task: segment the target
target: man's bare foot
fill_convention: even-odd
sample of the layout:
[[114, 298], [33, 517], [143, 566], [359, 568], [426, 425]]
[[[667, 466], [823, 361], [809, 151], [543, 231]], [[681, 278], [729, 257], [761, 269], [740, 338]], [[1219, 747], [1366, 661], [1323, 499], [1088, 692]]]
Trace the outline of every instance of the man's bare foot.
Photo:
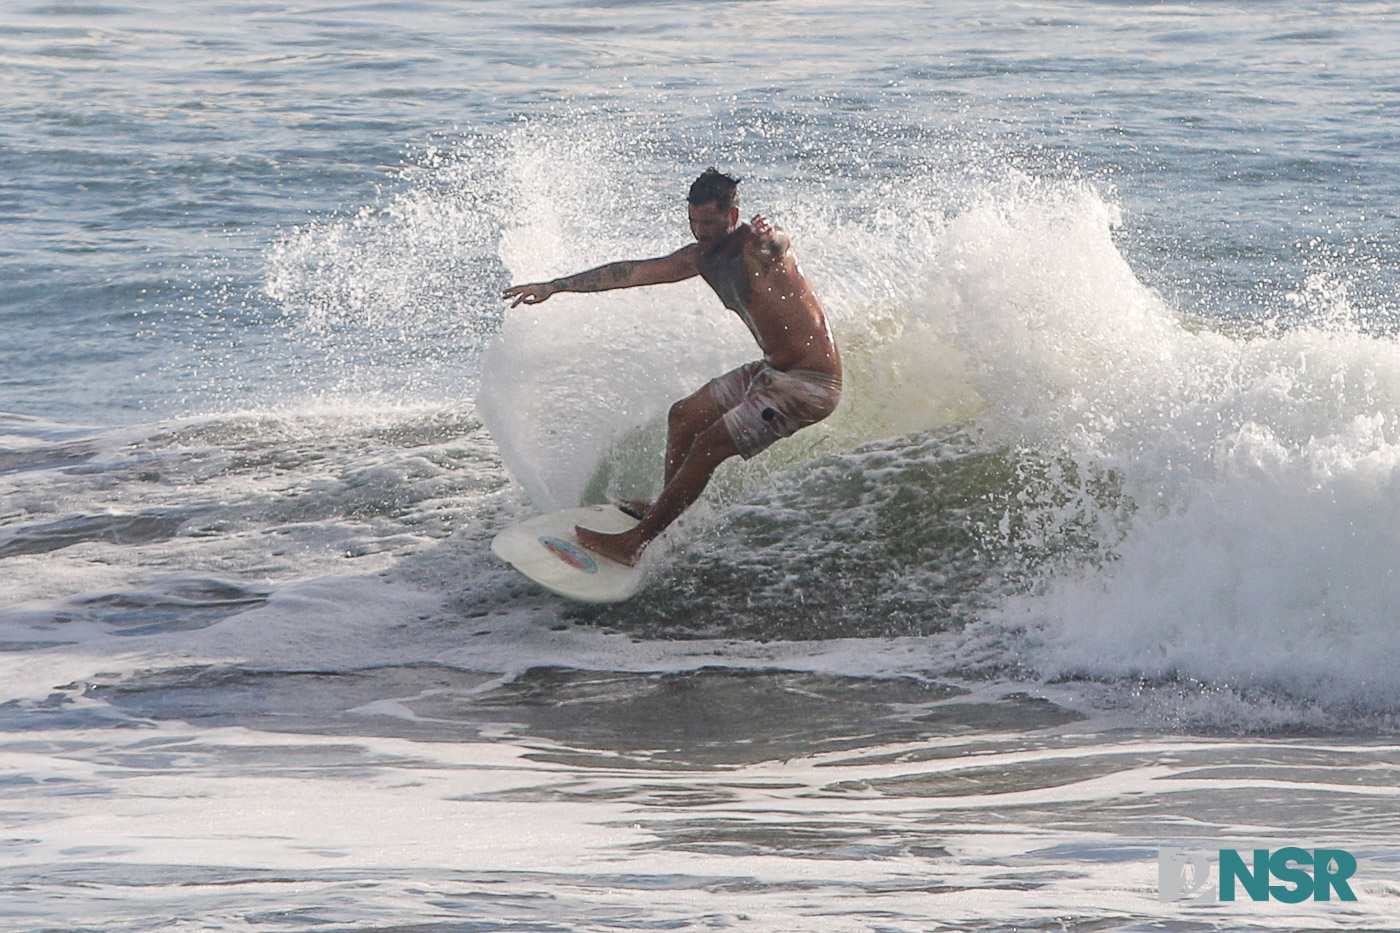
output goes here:
[[581, 545], [594, 552], [626, 566], [634, 566], [646, 542], [642, 541], [639, 536], [630, 531], [617, 534], [607, 534], [579, 526], [575, 526], [575, 534]]
[[615, 499], [615, 505], [623, 512], [640, 521], [650, 510], [653, 504], [645, 500], [624, 498]]

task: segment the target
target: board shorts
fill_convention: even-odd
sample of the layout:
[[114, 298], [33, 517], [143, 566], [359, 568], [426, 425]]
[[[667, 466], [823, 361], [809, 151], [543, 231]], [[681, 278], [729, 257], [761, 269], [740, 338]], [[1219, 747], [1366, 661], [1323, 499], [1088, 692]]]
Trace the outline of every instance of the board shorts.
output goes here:
[[741, 457], [749, 460], [775, 442], [825, 418], [837, 407], [841, 393], [841, 380], [826, 373], [797, 369], [784, 371], [776, 369], [763, 360], [745, 364], [707, 383], [712, 400], [724, 411], [723, 421]]

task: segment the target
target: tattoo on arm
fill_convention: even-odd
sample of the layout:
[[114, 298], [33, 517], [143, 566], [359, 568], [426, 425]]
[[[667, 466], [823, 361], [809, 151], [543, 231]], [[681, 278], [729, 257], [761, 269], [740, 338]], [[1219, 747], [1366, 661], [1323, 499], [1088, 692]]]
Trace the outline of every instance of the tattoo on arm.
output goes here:
[[629, 284], [638, 262], [634, 261], [622, 261], [608, 264], [570, 276], [553, 280], [549, 284], [558, 290], [578, 292], [593, 292], [625, 287]]

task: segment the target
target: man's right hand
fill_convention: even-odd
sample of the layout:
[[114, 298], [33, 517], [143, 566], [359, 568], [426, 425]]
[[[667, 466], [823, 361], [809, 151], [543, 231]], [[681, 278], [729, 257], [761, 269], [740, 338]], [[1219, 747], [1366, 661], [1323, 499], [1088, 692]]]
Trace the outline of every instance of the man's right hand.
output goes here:
[[510, 307], [514, 308], [523, 303], [534, 305], [543, 302], [559, 290], [549, 283], [534, 283], [507, 287], [503, 293], [503, 299], [515, 298]]

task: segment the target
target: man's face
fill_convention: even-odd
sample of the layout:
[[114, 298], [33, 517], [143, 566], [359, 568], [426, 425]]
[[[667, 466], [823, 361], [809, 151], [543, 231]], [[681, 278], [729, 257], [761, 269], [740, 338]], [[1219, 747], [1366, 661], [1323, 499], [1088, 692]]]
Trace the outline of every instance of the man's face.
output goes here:
[[689, 217], [691, 230], [697, 241], [704, 246], [711, 246], [738, 226], [738, 211], [737, 207], [725, 212], [714, 202], [699, 205], [689, 204]]

